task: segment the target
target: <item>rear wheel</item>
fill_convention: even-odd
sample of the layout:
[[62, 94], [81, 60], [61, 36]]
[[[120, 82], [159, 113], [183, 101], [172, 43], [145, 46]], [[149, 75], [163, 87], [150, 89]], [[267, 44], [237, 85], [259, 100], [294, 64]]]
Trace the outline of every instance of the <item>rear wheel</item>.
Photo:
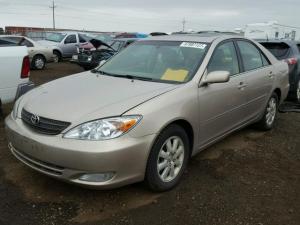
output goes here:
[[35, 69], [41, 70], [44, 69], [46, 62], [45, 58], [43, 58], [45, 57], [41, 55], [37, 55], [33, 57], [32, 63], [32, 67]]
[[273, 93], [270, 99], [269, 100], [263, 116], [261, 120], [258, 123], [258, 128], [265, 131], [270, 130], [274, 127], [274, 125], [277, 115], [279, 103], [278, 97], [276, 93]]
[[152, 148], [148, 160], [146, 172], [145, 181], [150, 189], [154, 191], [166, 191], [176, 186], [179, 182], [187, 165], [189, 157], [189, 151], [190, 146], [188, 137], [184, 129], [179, 126], [174, 124], [168, 127], [160, 134]]

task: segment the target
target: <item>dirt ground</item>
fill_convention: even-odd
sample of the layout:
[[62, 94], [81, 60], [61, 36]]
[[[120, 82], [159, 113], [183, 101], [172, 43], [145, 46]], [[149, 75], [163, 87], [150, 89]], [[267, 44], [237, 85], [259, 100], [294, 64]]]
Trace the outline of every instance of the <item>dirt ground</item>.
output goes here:
[[[160, 194], [150, 192], [141, 184], [136, 184], [110, 191], [93, 191], [60, 182], [31, 170], [16, 160], [9, 152], [5, 135], [3, 119], [0, 119], [0, 225], [29, 225], [33, 224], [56, 225], [129, 224], [141, 225], [145, 224], [158, 225], [183, 225], [188, 224], [197, 225], [300, 225], [300, 114], [294, 113], [280, 114], [275, 129], [270, 132], [259, 132], [251, 128], [247, 128], [232, 135], [192, 159], [182, 181], [178, 187], [171, 191]], [[64, 62], [57, 64], [51, 64], [43, 71], [33, 71], [31, 79], [38, 85], [60, 77], [82, 71], [78, 66]], [[6, 106], [4, 110], [6, 115], [10, 112], [12, 106]]]

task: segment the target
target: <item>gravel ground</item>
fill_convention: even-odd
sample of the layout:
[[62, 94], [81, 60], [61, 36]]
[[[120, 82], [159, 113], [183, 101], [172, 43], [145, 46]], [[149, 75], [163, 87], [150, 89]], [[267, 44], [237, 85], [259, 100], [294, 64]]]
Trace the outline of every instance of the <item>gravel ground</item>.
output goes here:
[[[93, 191], [66, 184], [40, 174], [19, 163], [9, 152], [5, 136], [3, 119], [0, 119], [0, 225], [21, 225], [41, 224], [46, 225], [83, 224], [87, 225], [98, 224], [132, 224], [141, 225], [145, 224], [158, 225], [179, 224], [228, 225], [300, 225], [300, 114], [294, 113], [279, 114], [277, 125], [273, 131], [265, 133], [256, 131], [252, 128], [247, 128], [228, 137], [221, 142], [204, 151], [192, 159], [183, 180], [175, 190], [160, 194], [150, 192], [141, 184], [136, 184], [110, 191]], [[78, 66], [64, 62], [57, 64], [51, 64], [43, 71], [32, 71], [31, 79], [38, 85], [60, 77], [83, 71]], [[4, 107], [6, 116], [10, 111], [12, 106], [8, 105]]]

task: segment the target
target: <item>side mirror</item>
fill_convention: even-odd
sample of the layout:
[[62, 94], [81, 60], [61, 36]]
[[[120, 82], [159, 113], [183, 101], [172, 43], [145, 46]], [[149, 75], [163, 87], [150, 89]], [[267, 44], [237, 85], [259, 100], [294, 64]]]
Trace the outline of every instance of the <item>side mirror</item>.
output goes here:
[[230, 73], [227, 71], [216, 71], [208, 73], [204, 79], [203, 84], [207, 84], [220, 83], [225, 83], [229, 81], [230, 79]]
[[100, 67], [106, 63], [107, 61], [106, 60], [102, 60], [101, 62], [100, 60], [99, 67]]

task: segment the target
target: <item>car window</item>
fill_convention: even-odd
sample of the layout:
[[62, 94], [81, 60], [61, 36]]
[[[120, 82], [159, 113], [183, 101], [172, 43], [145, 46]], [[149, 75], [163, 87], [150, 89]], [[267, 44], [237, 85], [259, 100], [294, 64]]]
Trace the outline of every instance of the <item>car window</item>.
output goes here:
[[235, 48], [233, 42], [228, 42], [226, 43], [221, 45], [216, 48], [214, 52], [210, 62], [207, 69], [208, 73], [216, 71], [227, 71], [229, 72], [231, 76], [239, 73], [239, 65], [237, 56]]
[[119, 51], [123, 43], [120, 41], [114, 41], [111, 46], [111, 47], [117, 51]]
[[18, 44], [19, 44], [22, 39], [23, 38], [19, 37], [7, 36], [6, 39], [10, 40], [15, 43]]
[[288, 53], [290, 49], [290, 46], [285, 43], [281, 42], [282, 43], [275, 43], [265, 42], [260, 43], [273, 54], [276, 58], [280, 60], [288, 58]]
[[237, 43], [239, 47], [243, 63], [244, 69], [246, 71], [248, 71], [253, 70], [258, 68], [263, 67], [262, 56], [261, 58], [261, 53], [256, 46], [255, 46], [251, 43], [247, 41], [237, 41]]
[[[88, 39], [84, 36], [79, 35], [79, 41], [80, 43], [86, 43]], [[86, 38], [86, 39], [85, 39]], [[87, 39], [87, 40], [86, 39]]]
[[300, 54], [300, 44], [297, 44], [297, 46]]
[[66, 44], [77, 43], [76, 39], [76, 35], [68, 35], [70, 36], [66, 36], [68, 37], [66, 38], [64, 43]]
[[263, 64], [263, 66], [269, 66], [270, 64], [269, 60], [266, 58], [266, 56], [261, 53], [262, 60]]
[[26, 39], [23, 39], [20, 43], [21, 46], [32, 47], [34, 47], [33, 43], [32, 43]]

